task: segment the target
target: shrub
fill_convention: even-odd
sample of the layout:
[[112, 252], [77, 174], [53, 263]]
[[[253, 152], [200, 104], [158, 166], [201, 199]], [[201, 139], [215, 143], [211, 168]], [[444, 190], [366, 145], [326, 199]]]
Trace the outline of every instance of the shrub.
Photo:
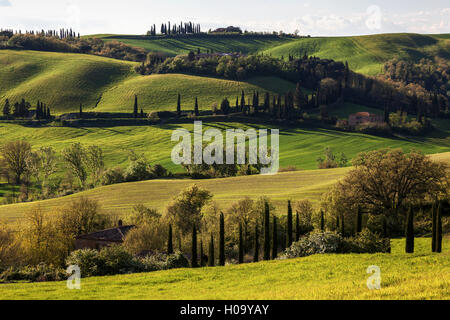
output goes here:
[[125, 181], [130, 182], [140, 181], [147, 180], [154, 178], [154, 175], [150, 172], [148, 163], [143, 159], [137, 159], [136, 161], [132, 161], [128, 167], [125, 172]]
[[346, 238], [342, 239], [340, 251], [343, 253], [390, 253], [391, 249], [390, 244], [390, 239], [386, 238], [382, 238], [378, 233], [374, 233], [367, 229], [365, 229], [356, 236], [351, 238]]
[[98, 255], [99, 260], [101, 264], [100, 271], [101, 275], [110, 275], [130, 273], [137, 272], [141, 271], [140, 265], [136, 258], [123, 247], [121, 246], [115, 245], [111, 246], [102, 248]]
[[102, 263], [99, 257], [99, 252], [95, 250], [91, 249], [85, 249], [79, 250], [74, 251], [70, 254], [66, 260], [66, 266], [73, 265], [77, 265], [80, 269], [82, 277], [86, 277], [100, 275], [101, 271], [98, 269], [101, 267]]
[[323, 232], [313, 233], [301, 239], [297, 242], [293, 243], [290, 247], [286, 249], [284, 256], [286, 258], [294, 258], [303, 257], [316, 254], [339, 253], [390, 253], [390, 240], [382, 238], [379, 234], [374, 233], [367, 229], [365, 229], [355, 237], [351, 238], [343, 238], [339, 234], [331, 232]]
[[34, 282], [55, 281], [59, 281], [67, 279], [67, 273], [62, 269], [54, 266], [42, 263], [35, 266], [27, 266], [20, 268], [10, 268], [6, 270], [0, 274], [0, 282], [25, 281]]
[[125, 181], [124, 173], [123, 172], [121, 168], [112, 168], [114, 169], [109, 169], [104, 172], [101, 178], [101, 181], [102, 185], [109, 185], [121, 183]]
[[316, 254], [334, 253], [338, 252], [342, 239], [338, 234], [331, 232], [321, 232], [319, 233], [313, 233], [301, 239], [297, 242], [293, 243], [290, 247], [286, 249], [285, 254], [285, 258], [292, 258], [303, 257]]
[[168, 255], [167, 257], [165, 269], [185, 268], [189, 268], [189, 262], [186, 258], [180, 251], [176, 252], [172, 255]]

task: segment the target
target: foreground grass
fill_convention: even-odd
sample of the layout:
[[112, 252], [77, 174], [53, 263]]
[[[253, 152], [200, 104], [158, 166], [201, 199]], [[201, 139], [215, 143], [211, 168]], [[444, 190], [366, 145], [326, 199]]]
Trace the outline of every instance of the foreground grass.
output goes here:
[[[416, 252], [410, 255], [404, 254], [404, 240], [392, 240], [393, 254], [377, 254], [317, 255], [298, 259], [266, 262], [210, 268], [173, 270], [141, 274], [81, 279], [82, 290], [68, 290], [65, 282], [26, 284], [0, 284], [0, 299], [41, 299], [45, 300], [74, 299], [100, 300], [105, 299], [123, 300], [127, 299], [168, 300], [195, 300], [212, 299], [216, 300], [265, 299], [273, 300], [312, 299], [450, 299], [450, 240], [447, 236], [444, 242], [444, 251], [441, 255], [431, 253], [430, 244], [431, 240], [427, 238], [416, 239]], [[370, 265], [380, 266], [381, 272], [381, 290], [368, 290], [366, 282], [370, 275], [365, 272]]]

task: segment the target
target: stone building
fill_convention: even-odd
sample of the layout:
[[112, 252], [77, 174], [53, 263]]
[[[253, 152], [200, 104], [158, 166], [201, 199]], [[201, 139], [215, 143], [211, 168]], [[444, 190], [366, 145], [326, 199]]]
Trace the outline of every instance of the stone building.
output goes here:
[[131, 225], [127, 226], [123, 226], [121, 221], [119, 221], [119, 225], [117, 227], [96, 232], [88, 234], [82, 235], [76, 237], [75, 246], [77, 250], [82, 249], [94, 249], [99, 250], [104, 247], [123, 243], [125, 237], [128, 232], [136, 226]]

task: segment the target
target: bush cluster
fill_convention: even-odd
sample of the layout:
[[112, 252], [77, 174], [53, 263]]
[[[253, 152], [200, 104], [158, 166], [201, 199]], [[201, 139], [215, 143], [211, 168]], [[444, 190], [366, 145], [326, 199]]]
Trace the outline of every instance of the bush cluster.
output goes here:
[[189, 267], [189, 263], [180, 251], [172, 255], [160, 254], [156, 254], [145, 257], [138, 257], [131, 254], [122, 246], [113, 246], [104, 248], [99, 251], [88, 249], [79, 250], [72, 252], [66, 260], [66, 265], [79, 265], [82, 277], [100, 276], [122, 274], [136, 273], [170, 269], [177, 268]]
[[0, 274], [0, 282], [26, 281], [33, 282], [59, 281], [67, 279], [67, 275], [64, 269], [42, 263], [34, 266], [16, 267], [18, 268], [11, 267], [7, 269]]
[[386, 253], [390, 252], [390, 239], [384, 238], [366, 229], [353, 238], [344, 238], [339, 234], [332, 232], [324, 232], [312, 233], [302, 238], [297, 242], [293, 243], [290, 247], [285, 250], [284, 257], [287, 258], [295, 258], [308, 256], [316, 254], [343, 253]]

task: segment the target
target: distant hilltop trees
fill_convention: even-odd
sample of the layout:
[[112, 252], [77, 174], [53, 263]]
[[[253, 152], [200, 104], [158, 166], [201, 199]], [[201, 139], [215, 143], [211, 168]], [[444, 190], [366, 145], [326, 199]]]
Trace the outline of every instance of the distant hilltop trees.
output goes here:
[[58, 30], [43, 30], [38, 31], [32, 30], [25, 30], [23, 33], [22, 30], [18, 30], [6, 29], [7, 30], [0, 29], [0, 35], [5, 37], [10, 38], [17, 34], [20, 35], [24, 34], [27, 35], [34, 35], [48, 37], [54, 37], [60, 39], [69, 39], [80, 38], [80, 33], [74, 31], [72, 28], [68, 29], [62, 28]]
[[[160, 31], [159, 29], [161, 35], [178, 35], [193, 34], [197, 34], [201, 33], [201, 25], [190, 22], [180, 22], [180, 24], [172, 23], [170, 22], [161, 24]], [[157, 35], [157, 28], [155, 24], [154, 24], [147, 33], [147, 35], [152, 36]]]
[[209, 33], [235, 33], [242, 34], [242, 29], [238, 27], [230, 26], [229, 27], [223, 28], [218, 28], [212, 31], [210, 29]]

